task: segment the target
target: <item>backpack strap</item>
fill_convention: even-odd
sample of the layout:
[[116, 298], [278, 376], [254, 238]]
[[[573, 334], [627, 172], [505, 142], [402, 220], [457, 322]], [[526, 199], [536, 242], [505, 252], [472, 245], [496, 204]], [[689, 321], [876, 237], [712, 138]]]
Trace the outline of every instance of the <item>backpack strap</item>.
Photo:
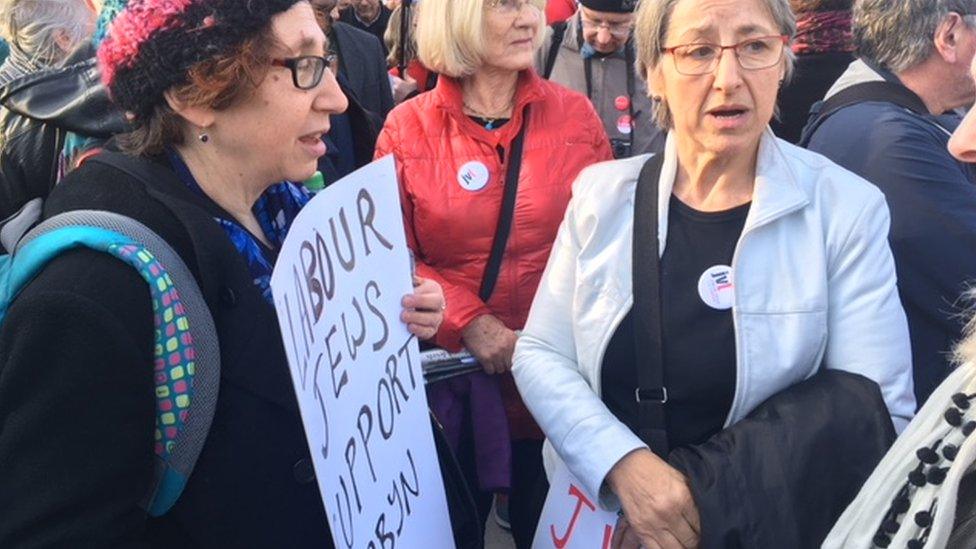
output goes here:
[[802, 147], [807, 147], [813, 134], [826, 119], [844, 108], [863, 102], [887, 102], [900, 106], [920, 115], [926, 115], [929, 111], [919, 96], [903, 85], [894, 82], [884, 81], [871, 81], [857, 84], [844, 89], [826, 100], [817, 102], [811, 107], [807, 123], [803, 130], [798, 145]]
[[217, 398], [220, 374], [220, 352], [213, 318], [193, 275], [177, 253], [160, 237], [144, 225], [128, 217], [105, 211], [72, 211], [52, 217], [28, 233], [18, 245], [11, 263], [11, 298], [35, 276], [49, 260], [70, 249], [85, 247], [110, 254], [135, 268], [148, 284], [153, 302], [155, 331], [154, 372], [156, 407], [155, 457], [153, 481], [141, 505], [152, 516], [161, 516], [173, 506], [181, 494], [199, 456], [212, 422]]
[[555, 23], [551, 27], [552, 31], [550, 47], [546, 56], [544, 68], [542, 75], [544, 79], [548, 80], [552, 71], [560, 48], [562, 44], [567, 26], [567, 21], [563, 21]]

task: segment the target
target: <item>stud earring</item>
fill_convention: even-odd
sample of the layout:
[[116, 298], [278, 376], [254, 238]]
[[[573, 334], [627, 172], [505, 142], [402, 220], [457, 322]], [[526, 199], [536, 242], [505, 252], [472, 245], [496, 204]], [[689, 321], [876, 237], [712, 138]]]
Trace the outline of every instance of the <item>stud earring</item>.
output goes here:
[[202, 143], [208, 143], [210, 139], [210, 136], [205, 132], [201, 132], [198, 137], [199, 141]]

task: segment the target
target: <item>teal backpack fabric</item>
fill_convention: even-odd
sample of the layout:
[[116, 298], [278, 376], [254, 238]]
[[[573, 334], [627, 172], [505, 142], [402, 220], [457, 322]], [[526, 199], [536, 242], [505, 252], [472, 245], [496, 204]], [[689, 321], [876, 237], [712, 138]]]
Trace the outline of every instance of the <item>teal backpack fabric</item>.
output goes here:
[[52, 260], [68, 250], [86, 248], [108, 254], [134, 268], [147, 283], [152, 302], [155, 329], [154, 376], [156, 403], [156, 422], [154, 440], [155, 467], [153, 483], [142, 504], [150, 516], [162, 516], [176, 503], [186, 484], [209, 430], [215, 408], [219, 375], [219, 352], [213, 320], [192, 275], [177, 254], [159, 237], [143, 225], [127, 217], [107, 212], [84, 211], [66, 213], [47, 220], [21, 239], [13, 254], [0, 256], [0, 323], [19, 292]]

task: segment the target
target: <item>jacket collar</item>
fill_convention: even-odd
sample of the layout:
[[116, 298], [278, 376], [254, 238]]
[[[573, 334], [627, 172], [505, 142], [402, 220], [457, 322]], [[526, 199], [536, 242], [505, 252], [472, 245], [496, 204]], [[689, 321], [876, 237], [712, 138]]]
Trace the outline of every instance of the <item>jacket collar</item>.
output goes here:
[[848, 67], [845, 71], [831, 87], [824, 96], [825, 100], [830, 98], [844, 90], [855, 85], [867, 82], [880, 82], [887, 81], [897, 83], [901, 83], [894, 74], [883, 70], [876, 66], [862, 59], [855, 59]]
[[[796, 174], [793, 170], [772, 130], [768, 126], [761, 136], [757, 154], [756, 175], [752, 203], [743, 230], [743, 234], [755, 228], [766, 224], [804, 207], [809, 203], [809, 197], [800, 185]], [[670, 201], [678, 167], [676, 144], [672, 131], [668, 133], [664, 154], [665, 156], [658, 187], [659, 191], [658, 211], [659, 227], [659, 249], [663, 252], [667, 237], [667, 223]]]
[[463, 102], [461, 84], [458, 79], [441, 75], [435, 88], [430, 92], [433, 106], [444, 111], [460, 125], [466, 129], [468, 134], [474, 138], [494, 144], [511, 141], [522, 125], [526, 107], [534, 103], [543, 101], [546, 94], [544, 81], [531, 68], [520, 72], [517, 85], [512, 120], [498, 131], [487, 130], [470, 119], [463, 111]]

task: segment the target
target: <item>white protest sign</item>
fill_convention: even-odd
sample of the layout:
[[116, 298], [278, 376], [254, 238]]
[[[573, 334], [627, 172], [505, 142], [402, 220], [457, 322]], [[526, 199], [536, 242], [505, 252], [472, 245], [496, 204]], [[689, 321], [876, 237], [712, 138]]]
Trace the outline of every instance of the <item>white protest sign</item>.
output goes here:
[[387, 157], [362, 168], [319, 193], [296, 218], [281, 249], [271, 281], [281, 331], [320, 490], [336, 547], [341, 549], [454, 548], [451, 526], [431, 429], [417, 342], [400, 320], [401, 297], [412, 292], [411, 265], [403, 228], [393, 157]]
[[550, 477], [550, 488], [533, 542], [533, 549], [609, 549], [614, 529], [617, 522], [617, 514], [600, 508], [596, 498], [586, 492], [580, 483], [572, 475], [561, 460], [555, 459], [553, 473]]

